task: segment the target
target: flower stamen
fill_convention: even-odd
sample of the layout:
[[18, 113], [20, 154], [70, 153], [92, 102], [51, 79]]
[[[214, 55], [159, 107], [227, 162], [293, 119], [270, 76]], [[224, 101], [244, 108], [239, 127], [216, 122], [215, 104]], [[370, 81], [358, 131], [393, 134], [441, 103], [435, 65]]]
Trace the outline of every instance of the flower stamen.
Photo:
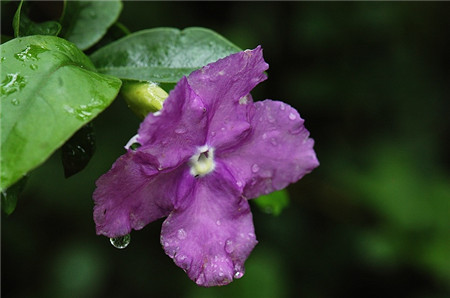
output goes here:
[[192, 156], [189, 163], [191, 168], [189, 173], [195, 177], [204, 176], [208, 174], [213, 171], [215, 167], [214, 156], [214, 148], [205, 145], [198, 148], [197, 153]]

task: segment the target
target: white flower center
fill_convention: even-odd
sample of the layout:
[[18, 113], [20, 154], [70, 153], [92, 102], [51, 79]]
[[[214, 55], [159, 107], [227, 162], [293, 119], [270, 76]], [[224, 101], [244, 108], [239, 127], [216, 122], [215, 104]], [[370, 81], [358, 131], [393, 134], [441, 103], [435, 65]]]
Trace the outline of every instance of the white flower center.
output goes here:
[[213, 171], [215, 167], [214, 158], [214, 148], [205, 145], [197, 149], [197, 154], [194, 154], [190, 159], [189, 163], [191, 168], [190, 172], [194, 177], [203, 176]]

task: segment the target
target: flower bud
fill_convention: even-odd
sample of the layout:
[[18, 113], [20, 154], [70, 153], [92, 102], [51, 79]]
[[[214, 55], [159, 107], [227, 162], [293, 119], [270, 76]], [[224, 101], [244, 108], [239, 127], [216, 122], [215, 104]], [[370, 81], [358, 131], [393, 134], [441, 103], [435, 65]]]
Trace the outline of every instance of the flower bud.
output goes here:
[[138, 116], [142, 118], [146, 117], [148, 113], [153, 112], [159, 111], [162, 107], [164, 101], [168, 96], [167, 92], [166, 92], [160, 87], [155, 83], [149, 82], [124, 81], [121, 91], [122, 95], [126, 101], [129, 108]]

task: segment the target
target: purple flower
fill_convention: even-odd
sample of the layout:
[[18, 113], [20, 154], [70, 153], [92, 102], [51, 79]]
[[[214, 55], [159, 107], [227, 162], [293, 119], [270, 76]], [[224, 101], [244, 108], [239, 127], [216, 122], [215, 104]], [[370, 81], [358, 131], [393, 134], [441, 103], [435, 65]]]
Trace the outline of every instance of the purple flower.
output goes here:
[[297, 111], [285, 103], [269, 100], [254, 103], [249, 93], [257, 84], [266, 79], [264, 71], [269, 68], [262, 55], [262, 48], [258, 48], [234, 54], [202, 68], [181, 79], [164, 103], [162, 111], [147, 116], [140, 126], [137, 141], [142, 145], [136, 150], [129, 150], [114, 163], [111, 170], [99, 178], [93, 197], [95, 201], [94, 218], [98, 234], [110, 237], [116, 237], [128, 234], [132, 229], [139, 230], [152, 221], [167, 216], [162, 226], [161, 243], [165, 251], [199, 286], [225, 285], [244, 274], [244, 263], [257, 242], [248, 200], [284, 188], [289, 184], [295, 182], [318, 166], [312, 141]]

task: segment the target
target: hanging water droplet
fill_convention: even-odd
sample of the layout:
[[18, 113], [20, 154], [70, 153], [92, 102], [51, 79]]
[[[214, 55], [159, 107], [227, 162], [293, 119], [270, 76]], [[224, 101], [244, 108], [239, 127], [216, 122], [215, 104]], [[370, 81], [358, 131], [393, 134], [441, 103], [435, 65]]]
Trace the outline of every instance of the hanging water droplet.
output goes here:
[[258, 172], [260, 168], [259, 167], [257, 164], [253, 164], [251, 169], [253, 173], [254, 173]]
[[237, 271], [236, 273], [235, 271], [234, 278], [238, 279], [242, 277], [244, 275], [243, 272]]
[[289, 114], [289, 119], [291, 120], [295, 120], [296, 119], [296, 115], [292, 113]]
[[131, 239], [130, 233], [126, 235], [113, 238], [110, 238], [110, 242], [115, 248], [122, 249], [126, 248], [129, 244]]

